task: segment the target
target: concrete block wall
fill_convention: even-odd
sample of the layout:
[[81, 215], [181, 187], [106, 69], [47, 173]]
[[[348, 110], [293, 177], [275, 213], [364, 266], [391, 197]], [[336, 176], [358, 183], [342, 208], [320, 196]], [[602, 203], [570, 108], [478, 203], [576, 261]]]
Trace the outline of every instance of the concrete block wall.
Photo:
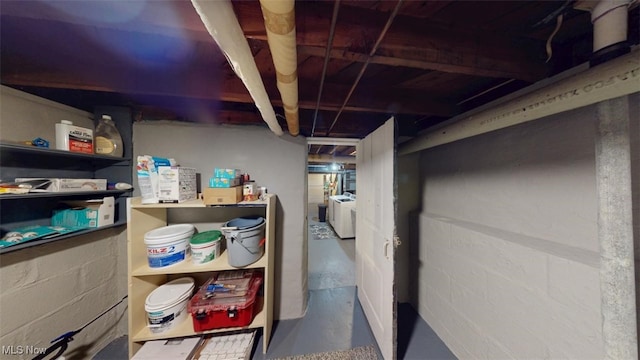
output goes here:
[[[637, 310], [640, 309], [640, 94], [636, 93], [630, 97], [629, 101], [630, 107], [631, 160], [633, 203], [633, 213], [635, 262], [636, 284], [636, 307], [638, 330], [637, 334], [640, 334], [640, 315]], [[640, 342], [638, 351], [640, 354]]]
[[308, 174], [308, 202], [310, 206], [316, 206], [316, 213], [317, 211], [317, 204], [321, 204], [324, 203], [324, 174], [312, 173], [314, 174]]
[[[151, 155], [175, 158], [181, 166], [196, 168], [205, 187], [215, 167], [237, 168], [248, 173], [258, 186], [266, 186], [269, 192], [277, 195], [278, 201], [276, 212], [275, 278], [276, 282], [274, 293], [275, 300], [274, 315], [275, 319], [291, 319], [303, 316], [307, 305], [307, 225], [306, 221], [307, 209], [307, 150], [305, 138], [286, 135], [278, 137], [265, 127], [253, 126], [219, 126], [211, 124], [183, 123], [164, 121], [144, 121], [133, 124], [134, 158], [139, 155]], [[134, 173], [134, 184], [137, 177]]]
[[410, 276], [416, 279], [417, 293], [412, 300], [421, 315], [460, 359], [529, 359], [546, 358], [601, 359], [603, 355], [600, 303], [595, 166], [595, 121], [592, 108], [584, 108], [427, 150], [420, 154], [422, 205], [417, 224], [418, 239]]
[[[38, 354], [28, 353], [28, 347], [46, 348], [51, 345], [50, 341], [67, 332], [78, 329], [121, 299], [127, 293], [126, 282], [117, 281], [119, 248], [126, 247], [126, 234], [124, 226], [89, 234], [66, 240], [4, 254], [0, 263], [0, 344], [2, 348], [1, 358], [7, 358], [11, 351], [20, 358], [31, 358]], [[125, 334], [124, 327], [127, 323], [125, 302], [75, 336], [64, 356], [68, 358], [90, 358], [115, 338]], [[26, 352], [20, 353], [19, 346]]]

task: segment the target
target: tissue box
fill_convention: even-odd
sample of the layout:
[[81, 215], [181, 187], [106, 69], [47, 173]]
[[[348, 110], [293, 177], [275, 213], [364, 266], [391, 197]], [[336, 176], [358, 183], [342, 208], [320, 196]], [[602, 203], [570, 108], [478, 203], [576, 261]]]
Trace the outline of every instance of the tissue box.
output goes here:
[[94, 228], [114, 224], [114, 217], [115, 201], [114, 197], [104, 197], [106, 198], [93, 200], [69, 201], [64, 203], [72, 207], [71, 208], [59, 210], [54, 210], [51, 222], [53, 226], [75, 227], [88, 228]]
[[235, 186], [237, 187], [225, 188], [205, 188], [203, 191], [203, 201], [205, 205], [220, 205], [235, 204], [242, 201], [242, 186]]
[[197, 188], [196, 169], [192, 168], [169, 166], [158, 166], [158, 198], [161, 203], [178, 203], [197, 199]]
[[240, 179], [238, 178], [232, 178], [234, 179], [228, 178], [214, 177], [212, 178], [211, 178], [209, 183], [209, 187], [214, 188], [227, 188], [236, 186], [240, 185]]
[[225, 178], [232, 179], [236, 178], [240, 176], [240, 170], [236, 169], [216, 168], [214, 168], [214, 177], [219, 178]]

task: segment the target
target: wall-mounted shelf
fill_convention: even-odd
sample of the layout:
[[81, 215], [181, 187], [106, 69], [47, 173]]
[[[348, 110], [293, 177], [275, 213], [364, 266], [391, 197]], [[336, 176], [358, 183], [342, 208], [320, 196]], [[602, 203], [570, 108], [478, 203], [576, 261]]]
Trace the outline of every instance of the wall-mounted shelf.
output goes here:
[[8, 200], [44, 198], [57, 198], [61, 200], [77, 198], [99, 197], [112, 196], [118, 196], [133, 191], [131, 190], [106, 190], [104, 191], [89, 191], [67, 192], [44, 192], [20, 194], [4, 194], [0, 195], [0, 201], [4, 200]]
[[[86, 167], [86, 160], [95, 165], [102, 166], [110, 166], [117, 163], [124, 162], [130, 162], [131, 158], [122, 158], [100, 155], [79, 153], [40, 147], [14, 144], [4, 142], [0, 142], [0, 159], [3, 166], [15, 164], [24, 164], [25, 161], [30, 161], [37, 160], [40, 164], [40, 166], [48, 164], [52, 161], [51, 166], [67, 163], [75, 163], [77, 167]], [[85, 162], [84, 164], [78, 164], [79, 160]]]
[[[123, 139], [125, 157], [117, 157], [94, 154], [88, 154], [24, 145], [9, 141], [0, 141], [0, 180], [4, 182], [13, 182], [17, 178], [60, 178], [83, 179], [105, 179], [112, 184], [120, 182], [132, 184], [132, 119], [130, 109], [115, 107], [96, 107], [96, 114], [110, 114], [114, 120]], [[132, 190], [105, 190], [103, 191], [52, 192], [38, 192], [23, 194], [0, 194], [0, 237], [11, 231], [27, 226], [38, 225], [45, 226], [50, 225], [54, 209], [58, 207], [60, 202], [71, 200], [88, 200], [111, 196], [115, 197], [114, 224], [105, 227], [89, 229], [48, 238], [29, 241], [1, 249], [0, 255], [29, 247], [36, 246], [126, 224], [126, 198], [131, 196]]]
[[122, 220], [110, 225], [101, 227], [82, 230], [75, 232], [57, 236], [29, 241], [12, 246], [3, 248], [0, 248], [0, 255], [8, 253], [30, 247], [46, 244], [51, 242], [63, 240], [82, 235], [115, 227], [121, 226], [126, 224], [126, 220]]

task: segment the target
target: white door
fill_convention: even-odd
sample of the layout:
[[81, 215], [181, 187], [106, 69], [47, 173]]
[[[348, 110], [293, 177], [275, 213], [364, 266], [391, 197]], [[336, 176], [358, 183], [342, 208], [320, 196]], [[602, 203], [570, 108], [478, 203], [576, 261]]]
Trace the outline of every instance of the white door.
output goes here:
[[396, 304], [394, 283], [395, 223], [394, 183], [395, 179], [395, 122], [393, 118], [357, 144], [356, 185], [356, 282], [359, 299], [382, 354], [386, 360], [396, 359]]

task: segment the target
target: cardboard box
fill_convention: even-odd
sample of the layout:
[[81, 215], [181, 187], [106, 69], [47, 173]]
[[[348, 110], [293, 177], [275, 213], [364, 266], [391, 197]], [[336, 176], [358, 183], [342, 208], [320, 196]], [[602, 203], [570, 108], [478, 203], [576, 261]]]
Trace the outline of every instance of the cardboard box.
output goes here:
[[16, 178], [15, 181], [20, 182], [35, 180], [49, 180], [50, 184], [38, 188], [39, 191], [46, 192], [70, 192], [93, 191], [102, 191], [107, 190], [107, 179], [85, 179], [63, 178]]
[[226, 178], [214, 177], [210, 179], [209, 183], [209, 187], [214, 188], [225, 188], [234, 187], [240, 185], [240, 178], [232, 178], [234, 179]]
[[240, 170], [236, 169], [216, 168], [214, 168], [214, 177], [221, 178], [227, 178], [232, 179], [236, 178], [240, 176]]
[[201, 341], [201, 337], [192, 337], [188, 338], [179, 338], [150, 341], [146, 341], [144, 344], [133, 357], [132, 360], [186, 360], [192, 358], [192, 354]]
[[103, 226], [114, 224], [115, 205], [115, 201], [114, 197], [106, 197], [102, 199], [90, 200], [68, 201], [63, 203], [71, 207], [66, 209], [54, 210], [51, 222], [52, 226], [91, 228], [95, 228]]
[[160, 203], [178, 203], [197, 199], [197, 188], [196, 169], [194, 168], [179, 167], [173, 166], [158, 166], [158, 198]]
[[242, 201], [242, 188], [240, 185], [235, 187], [227, 188], [205, 188], [203, 192], [203, 201], [205, 205], [218, 205], [235, 204]]

